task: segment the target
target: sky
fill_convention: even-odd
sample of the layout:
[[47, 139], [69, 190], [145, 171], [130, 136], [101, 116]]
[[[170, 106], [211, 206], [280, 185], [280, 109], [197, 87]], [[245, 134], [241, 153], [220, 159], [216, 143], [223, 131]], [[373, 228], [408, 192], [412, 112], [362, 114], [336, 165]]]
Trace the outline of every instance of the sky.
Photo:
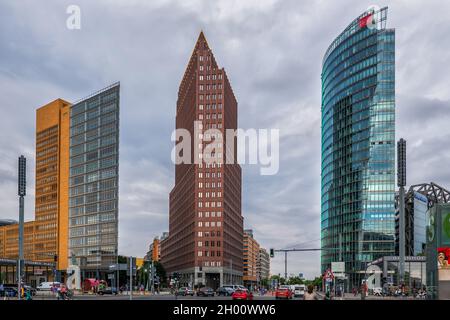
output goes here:
[[[171, 154], [178, 87], [199, 33], [202, 29], [219, 65], [225, 68], [239, 104], [238, 127], [245, 129], [280, 129], [280, 166], [277, 175], [261, 176], [258, 165], [243, 165], [242, 204], [245, 228], [252, 229], [258, 242], [264, 248], [320, 248], [320, 154], [321, 62], [327, 47], [352, 20], [372, 5], [389, 6], [388, 27], [396, 29], [396, 137], [407, 139], [408, 185], [432, 181], [450, 189], [450, 125], [450, 74], [447, 67], [450, 60], [449, 21], [450, 2], [405, 0], [379, 2], [359, 0], [247, 0], [243, 1], [157, 0], [90, 1], [86, 0], [9, 1], [0, 0], [0, 218], [18, 218], [17, 179], [17, 157], [23, 153], [28, 159], [28, 188], [25, 206], [26, 220], [34, 219], [35, 110], [58, 97], [73, 102], [118, 80], [121, 84], [120, 150], [119, 254], [144, 256], [152, 239], [168, 229], [168, 195], [174, 184], [174, 166], [171, 161]], [[320, 274], [320, 257], [318, 252], [291, 253], [288, 258], [288, 273], [312, 278]], [[67, 6], [75, 4], [81, 8], [81, 29], [73, 30], [66, 28]], [[284, 255], [278, 254], [271, 261], [272, 274], [284, 273]]]

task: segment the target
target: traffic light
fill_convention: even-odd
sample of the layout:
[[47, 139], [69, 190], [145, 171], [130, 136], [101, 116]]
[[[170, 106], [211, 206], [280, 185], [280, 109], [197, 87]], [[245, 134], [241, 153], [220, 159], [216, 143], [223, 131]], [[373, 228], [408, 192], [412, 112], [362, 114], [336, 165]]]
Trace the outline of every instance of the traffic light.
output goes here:
[[270, 248], [270, 257], [273, 258], [274, 256], [274, 249], [272, 248]]

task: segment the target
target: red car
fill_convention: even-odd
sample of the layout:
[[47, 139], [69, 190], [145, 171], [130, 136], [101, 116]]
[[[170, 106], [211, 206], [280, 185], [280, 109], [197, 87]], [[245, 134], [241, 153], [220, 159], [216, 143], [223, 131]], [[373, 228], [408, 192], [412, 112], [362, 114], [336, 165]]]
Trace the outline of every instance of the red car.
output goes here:
[[253, 300], [253, 294], [247, 290], [240, 289], [236, 289], [238, 290], [234, 291], [232, 295], [231, 294], [232, 300]]
[[275, 293], [275, 298], [278, 299], [292, 299], [293, 295], [291, 290], [287, 288], [278, 288]]

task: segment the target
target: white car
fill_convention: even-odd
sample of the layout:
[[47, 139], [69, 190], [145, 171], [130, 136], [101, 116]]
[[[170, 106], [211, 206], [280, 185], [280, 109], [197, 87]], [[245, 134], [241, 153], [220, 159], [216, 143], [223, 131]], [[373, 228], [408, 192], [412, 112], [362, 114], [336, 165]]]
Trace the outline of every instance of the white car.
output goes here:
[[378, 287], [379, 288], [374, 288], [373, 291], [373, 295], [376, 296], [382, 296], [383, 293], [382, 288]]
[[43, 282], [39, 284], [39, 285], [36, 289], [39, 291], [50, 291], [53, 286], [59, 287], [60, 286], [60, 282]]
[[294, 288], [293, 292], [295, 297], [303, 297], [305, 293], [305, 289], [306, 289], [305, 285], [296, 285]]

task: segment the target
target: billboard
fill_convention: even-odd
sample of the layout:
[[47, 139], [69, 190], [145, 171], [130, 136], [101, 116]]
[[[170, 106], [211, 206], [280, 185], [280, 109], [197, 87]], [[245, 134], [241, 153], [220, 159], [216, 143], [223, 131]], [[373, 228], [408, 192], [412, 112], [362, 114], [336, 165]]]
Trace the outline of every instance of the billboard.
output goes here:
[[413, 231], [414, 235], [413, 237], [414, 241], [413, 245], [414, 251], [414, 255], [422, 254], [426, 243], [426, 231], [427, 219], [428, 201], [427, 197], [420, 193], [414, 191], [414, 220]]
[[426, 253], [427, 259], [427, 289], [430, 299], [450, 300], [450, 204], [439, 203], [430, 208], [427, 214], [427, 231], [426, 229], [427, 239]]

